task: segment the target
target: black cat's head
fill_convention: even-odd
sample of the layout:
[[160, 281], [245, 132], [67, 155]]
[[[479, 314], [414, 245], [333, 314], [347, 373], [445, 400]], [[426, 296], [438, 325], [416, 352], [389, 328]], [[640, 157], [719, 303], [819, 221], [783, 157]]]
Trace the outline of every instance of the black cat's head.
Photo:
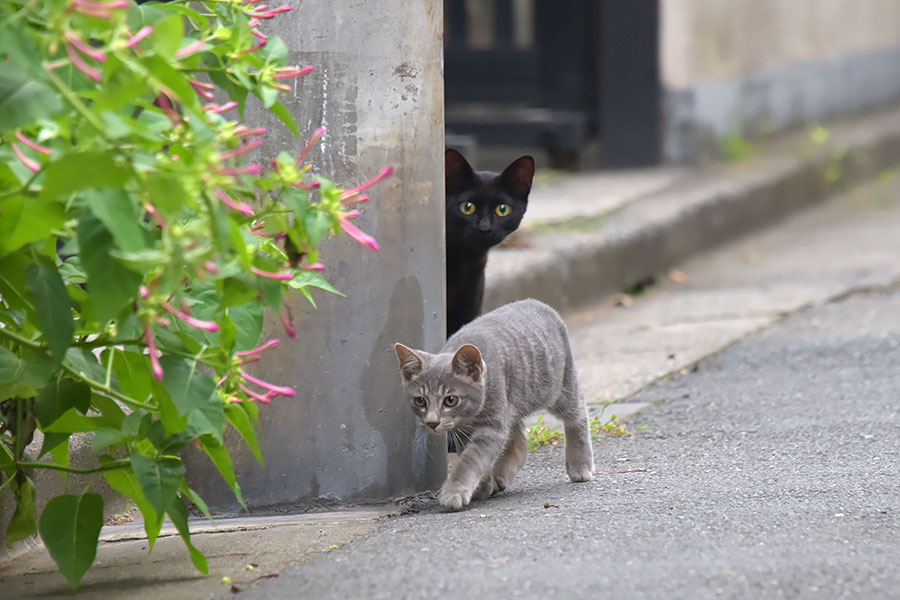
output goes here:
[[452, 251], [482, 253], [500, 242], [517, 229], [525, 213], [534, 173], [534, 159], [529, 156], [523, 156], [514, 161], [499, 174], [488, 172], [475, 172], [463, 156], [455, 150], [447, 149], [445, 155], [446, 189], [446, 225], [447, 245]]

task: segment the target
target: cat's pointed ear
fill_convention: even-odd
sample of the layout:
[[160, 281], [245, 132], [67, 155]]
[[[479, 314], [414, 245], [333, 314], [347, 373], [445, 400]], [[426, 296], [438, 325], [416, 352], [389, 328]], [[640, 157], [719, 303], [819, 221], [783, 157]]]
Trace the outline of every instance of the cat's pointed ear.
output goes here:
[[456, 353], [452, 360], [452, 367], [454, 372], [468, 377], [474, 381], [479, 381], [483, 374], [484, 368], [484, 364], [481, 353], [477, 347], [473, 345], [463, 345]]
[[527, 199], [531, 189], [535, 168], [534, 159], [530, 156], [526, 155], [519, 158], [514, 161], [500, 174], [499, 178], [504, 189], [516, 198]]
[[424, 362], [420, 356], [413, 350], [397, 342], [395, 349], [400, 365], [400, 370], [404, 381], [408, 381], [421, 372], [424, 366]]
[[473, 185], [475, 177], [474, 171], [464, 157], [457, 151], [448, 147], [445, 152], [445, 168], [446, 190], [448, 194], [456, 194], [469, 188]]

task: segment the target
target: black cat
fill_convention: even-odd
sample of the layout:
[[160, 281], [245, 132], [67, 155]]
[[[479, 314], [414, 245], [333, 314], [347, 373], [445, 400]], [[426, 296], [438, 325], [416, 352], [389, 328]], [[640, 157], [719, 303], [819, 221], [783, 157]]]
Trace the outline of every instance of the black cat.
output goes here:
[[447, 337], [481, 314], [485, 282], [484, 273], [489, 249], [503, 241], [508, 235], [517, 229], [525, 213], [534, 173], [534, 159], [530, 156], [523, 156], [514, 161], [499, 174], [488, 172], [475, 172], [463, 156], [453, 149], [447, 149], [445, 155], [446, 189], [446, 247]]

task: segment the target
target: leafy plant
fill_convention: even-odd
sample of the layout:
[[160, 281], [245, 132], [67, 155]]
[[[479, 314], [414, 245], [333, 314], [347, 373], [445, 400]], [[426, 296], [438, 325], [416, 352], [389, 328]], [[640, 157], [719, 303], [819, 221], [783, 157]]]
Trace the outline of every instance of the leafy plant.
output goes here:
[[564, 440], [564, 435], [562, 431], [551, 429], [543, 424], [544, 415], [541, 415], [537, 420], [534, 426], [526, 429], [526, 436], [528, 443], [528, 451], [530, 452], [545, 446], [556, 446]]
[[[134, 501], [142, 513], [151, 551], [165, 516], [177, 527], [198, 570], [207, 571], [206, 558], [191, 544], [187, 521], [189, 503], [208, 514], [201, 498], [187, 484], [180, 454], [191, 443], [207, 454], [242, 504], [241, 492], [223, 439], [227, 428], [234, 428], [262, 462], [254, 427], [260, 404], [296, 390], [258, 379], [244, 369], [280, 343], [277, 338], [260, 343], [264, 308], [280, 315], [287, 336], [297, 335], [282, 296], [294, 288], [312, 302], [311, 288], [337, 292], [321, 275], [318, 246], [327, 235], [343, 232], [376, 251], [378, 242], [351, 224], [365, 189], [391, 173], [389, 168], [362, 185], [347, 190], [312, 172], [306, 156], [325, 132], [318, 129], [297, 156], [282, 152], [270, 167], [247, 160], [262, 145], [265, 129], [239, 122], [250, 94], [298, 136], [293, 118], [278, 98], [286, 79], [305, 76], [312, 68], [289, 65], [285, 43], [260, 31], [260, 24], [292, 9], [255, 6], [255, 0], [185, 0], [137, 5], [125, 0], [0, 0], [0, 291], [0, 489], [15, 494], [16, 508], [6, 533], [10, 543], [38, 532], [61, 571], [74, 588], [92, 564], [103, 519], [103, 499], [88, 488], [53, 498], [37, 518], [33, 469], [52, 469], [62, 473], [101, 474], [113, 489]], [[90, 433], [95, 465], [75, 468], [69, 461], [70, 436]], [[29, 459], [25, 452], [36, 429], [42, 433], [42, 447]]]

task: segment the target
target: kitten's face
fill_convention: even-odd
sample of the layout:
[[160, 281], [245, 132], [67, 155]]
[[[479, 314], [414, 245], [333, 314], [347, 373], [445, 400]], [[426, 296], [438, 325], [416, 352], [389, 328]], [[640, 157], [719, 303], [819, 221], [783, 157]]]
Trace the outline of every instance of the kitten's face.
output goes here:
[[464, 249], [482, 252], [499, 243], [518, 227], [524, 215], [534, 173], [534, 160], [529, 156], [523, 156], [512, 163], [500, 174], [485, 172], [476, 173], [461, 154], [449, 148], [445, 154], [446, 184], [446, 222], [448, 246], [455, 249]]
[[431, 354], [398, 344], [394, 346], [399, 360], [402, 381], [411, 409], [417, 417], [420, 425], [429, 433], [446, 433], [475, 416], [481, 409], [484, 403], [484, 363], [477, 348], [471, 345], [464, 345], [454, 354]]

